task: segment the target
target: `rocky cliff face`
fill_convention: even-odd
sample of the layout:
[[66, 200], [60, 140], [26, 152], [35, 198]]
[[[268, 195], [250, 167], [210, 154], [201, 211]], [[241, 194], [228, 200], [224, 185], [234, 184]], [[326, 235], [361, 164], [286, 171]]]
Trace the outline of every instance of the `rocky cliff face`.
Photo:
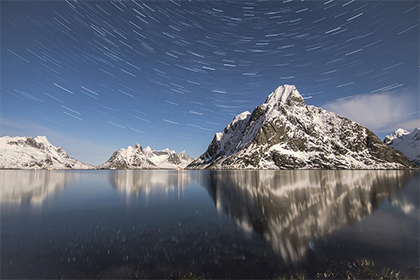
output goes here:
[[307, 105], [295, 86], [285, 85], [279, 87], [269, 95], [265, 102], [254, 109], [252, 113], [244, 112], [239, 115], [221, 132], [216, 134], [205, 153], [191, 163], [187, 168], [192, 169], [334, 169], [392, 169], [415, 168], [417, 167], [401, 153], [390, 148], [377, 138], [375, 134], [361, 125], [337, 114], [312, 106]]
[[174, 169], [183, 168], [189, 164], [192, 160], [184, 151], [177, 154], [173, 151], [167, 149], [159, 151], [154, 150], [149, 147], [143, 148], [138, 144], [128, 147], [125, 149], [123, 148], [113, 153], [113, 154], [108, 161], [98, 166], [99, 169], [170, 169]]
[[23, 169], [93, 169], [94, 166], [85, 164], [69, 157], [65, 151], [60, 147], [56, 147], [51, 144], [45, 136], [29, 137], [13, 137], [5, 136], [0, 138], [0, 168]]
[[418, 165], [420, 165], [420, 128], [415, 128], [411, 133], [405, 130], [400, 128], [398, 129], [392, 134], [385, 137], [384, 142], [386, 144], [392, 148], [401, 152], [405, 155], [412, 161]]

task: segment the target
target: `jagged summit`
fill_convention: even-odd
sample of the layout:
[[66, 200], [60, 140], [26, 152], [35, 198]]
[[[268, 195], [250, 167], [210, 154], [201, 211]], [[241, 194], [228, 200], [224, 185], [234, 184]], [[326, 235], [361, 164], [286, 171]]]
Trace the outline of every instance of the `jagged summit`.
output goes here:
[[191, 163], [187, 168], [194, 169], [346, 169], [384, 169], [417, 168], [403, 154], [388, 147], [369, 130], [361, 125], [337, 114], [312, 106], [307, 105], [295, 86], [289, 85], [284, 85], [279, 87], [269, 95], [265, 102], [254, 109], [252, 113], [244, 112], [239, 115], [221, 132], [216, 134], [205, 153]]
[[397, 130], [390, 135], [387, 135], [384, 140], [384, 143], [388, 145], [391, 144], [394, 139], [400, 138], [405, 135], [410, 134], [410, 132], [404, 129], [400, 128], [397, 129]]
[[107, 161], [96, 168], [103, 169], [159, 169], [156, 165], [148, 159], [143, 150], [141, 145], [137, 144], [133, 146], [129, 146], [126, 148], [122, 148], [119, 150], [114, 152], [111, 156], [108, 161]]
[[289, 105], [287, 106], [298, 105], [302, 106], [306, 105], [304, 100], [294, 85], [282, 85], [284, 86], [280, 86], [268, 96], [265, 102], [265, 104], [273, 106]]
[[5, 136], [0, 138], [0, 168], [32, 169], [90, 169], [95, 167], [85, 164], [69, 157], [65, 151], [60, 147], [56, 147], [51, 144], [45, 136], [29, 137], [13, 137]]

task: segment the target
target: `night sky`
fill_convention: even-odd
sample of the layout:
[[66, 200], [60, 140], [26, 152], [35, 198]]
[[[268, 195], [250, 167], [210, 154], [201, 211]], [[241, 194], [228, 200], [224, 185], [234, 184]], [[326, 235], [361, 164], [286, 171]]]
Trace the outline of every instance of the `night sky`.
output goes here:
[[87, 163], [99, 164], [107, 160], [113, 151], [137, 143], [157, 149], [169, 148], [178, 151], [184, 150], [195, 158], [206, 150], [215, 133], [221, 131], [237, 114], [261, 104], [274, 89], [283, 84], [294, 84], [308, 104], [334, 111], [361, 123], [375, 132], [381, 139], [399, 127], [410, 130], [419, 125], [419, 1], [274, 1], [94, 1], [1, 1], [1, 136], [27, 136], [46, 135], [53, 145], [62, 146], [70, 156]]

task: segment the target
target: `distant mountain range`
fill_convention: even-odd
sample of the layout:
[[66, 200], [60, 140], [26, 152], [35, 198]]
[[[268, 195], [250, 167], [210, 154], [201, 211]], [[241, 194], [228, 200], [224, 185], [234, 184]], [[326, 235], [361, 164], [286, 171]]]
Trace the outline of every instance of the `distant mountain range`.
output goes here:
[[144, 149], [138, 144], [124, 148], [114, 152], [108, 161], [98, 166], [86, 164], [69, 157], [65, 151], [60, 147], [56, 147], [51, 144], [45, 136], [29, 137], [12, 137], [6, 136], [0, 138], [0, 169], [98, 169], [177, 169], [186, 167], [192, 160], [184, 151], [177, 153], [168, 149], [158, 151], [148, 147]]
[[409, 159], [418, 165], [420, 165], [420, 128], [415, 128], [411, 133], [405, 130], [400, 128], [398, 129], [392, 134], [385, 137], [384, 142], [386, 144], [394, 149], [399, 151], [406, 155]]
[[215, 135], [206, 152], [193, 161], [184, 151], [177, 153], [168, 149], [157, 151], [149, 147], [143, 148], [138, 144], [115, 151], [105, 163], [95, 167], [70, 158], [62, 148], [53, 146], [44, 136], [30, 137], [0, 137], [0, 168], [33, 169], [195, 169], [395, 169], [418, 168], [419, 160], [420, 133], [418, 128], [411, 133], [401, 129], [389, 136], [382, 142], [373, 132], [361, 125], [337, 114], [314, 106], [308, 106], [294, 85], [285, 85], [279, 87], [269, 95], [265, 102], [254, 109], [252, 113], [247, 111], [240, 114], [221, 132]]
[[215, 135], [206, 152], [188, 166], [187, 169], [394, 169], [417, 168], [406, 156], [383, 143], [373, 132], [359, 124], [332, 112], [312, 106], [307, 105], [294, 85], [285, 85], [279, 87], [269, 95], [265, 102], [254, 109], [252, 113], [247, 111], [240, 114], [221, 132]]
[[113, 153], [108, 161], [98, 166], [99, 169], [181, 169], [187, 166], [192, 160], [184, 151], [177, 153], [168, 149], [158, 151], [154, 150], [148, 146], [144, 149], [138, 144], [128, 147], [125, 149], [123, 148]]

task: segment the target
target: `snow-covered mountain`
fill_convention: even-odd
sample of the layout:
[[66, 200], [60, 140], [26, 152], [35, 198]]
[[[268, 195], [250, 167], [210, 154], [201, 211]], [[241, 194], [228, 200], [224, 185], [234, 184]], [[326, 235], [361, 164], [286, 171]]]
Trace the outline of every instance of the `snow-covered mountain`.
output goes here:
[[157, 166], [164, 169], [170, 169], [185, 168], [193, 159], [187, 155], [185, 151], [181, 151], [178, 155], [174, 150], [170, 150], [167, 148], [163, 150], [157, 151], [147, 146], [144, 150], [144, 152], [149, 159]]
[[55, 147], [49, 142], [45, 136], [29, 137], [13, 137], [5, 136], [0, 138], [0, 168], [27, 169], [93, 169], [94, 166], [83, 163], [69, 157], [65, 151], [60, 147]]
[[167, 149], [159, 151], [156, 151], [149, 147], [143, 149], [138, 143], [136, 145], [121, 149], [113, 153], [108, 161], [98, 166], [99, 169], [171, 169], [184, 168], [193, 160], [183, 151], [178, 154], [174, 151]]
[[254, 109], [252, 113], [247, 111], [240, 114], [221, 132], [215, 135], [206, 152], [188, 166], [188, 169], [329, 169], [393, 169], [418, 168], [400, 152], [389, 148], [371, 131], [359, 124], [337, 114], [312, 106], [307, 105], [294, 85], [285, 85], [279, 87], [269, 95], [265, 102]]
[[401, 128], [399, 128], [392, 134], [385, 137], [384, 143], [393, 148], [401, 152], [405, 155], [412, 161], [418, 165], [420, 165], [420, 128], [415, 128], [411, 133]]

